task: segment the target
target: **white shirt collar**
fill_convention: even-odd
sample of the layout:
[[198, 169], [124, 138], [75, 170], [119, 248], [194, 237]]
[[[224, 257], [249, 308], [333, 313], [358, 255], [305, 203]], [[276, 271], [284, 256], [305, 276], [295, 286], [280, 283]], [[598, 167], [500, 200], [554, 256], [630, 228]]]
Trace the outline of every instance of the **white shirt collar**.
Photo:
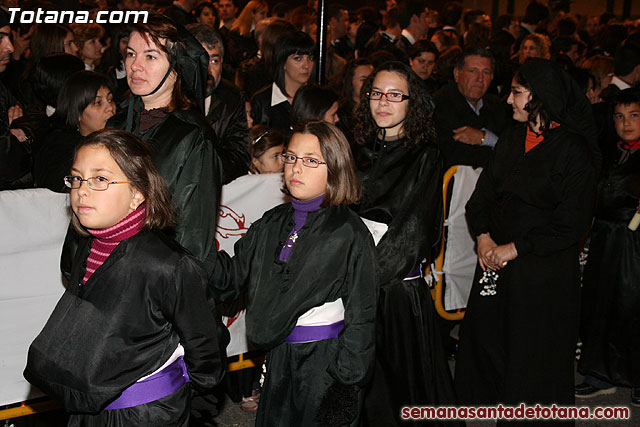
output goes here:
[[49, 105], [46, 105], [45, 113], [47, 117], [51, 117], [55, 113], [56, 109], [53, 107]]
[[622, 80], [617, 76], [616, 77], [615, 74], [610, 83], [616, 86], [621, 90], [631, 88], [631, 85], [630, 85]]
[[483, 105], [483, 100], [482, 98], [478, 100], [477, 105], [474, 107], [472, 103], [467, 99], [465, 98], [468, 104], [472, 109], [475, 113], [475, 114], [479, 116], [480, 114], [480, 110], [482, 109]]
[[412, 46], [416, 41], [412, 34], [411, 33], [405, 29], [403, 29], [402, 32], [402, 36], [404, 36], [410, 43]]
[[388, 37], [391, 41], [394, 41], [395, 39], [395, 35], [385, 31], [381, 32]]
[[288, 102], [288, 100], [286, 96], [282, 93], [281, 89], [277, 86], [275, 82], [272, 85], [271, 106], [274, 106], [279, 104], [283, 102]]

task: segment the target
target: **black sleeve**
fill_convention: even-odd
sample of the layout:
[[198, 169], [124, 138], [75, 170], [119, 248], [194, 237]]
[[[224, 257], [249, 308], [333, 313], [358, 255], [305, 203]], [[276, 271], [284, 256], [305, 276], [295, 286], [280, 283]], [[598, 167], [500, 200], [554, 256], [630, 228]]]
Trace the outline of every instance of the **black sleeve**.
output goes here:
[[206, 292], [207, 277], [205, 272], [196, 261], [185, 255], [175, 269], [173, 281], [174, 287], [170, 286], [162, 305], [162, 310], [166, 318], [174, 327], [180, 338], [180, 342], [185, 350], [184, 358], [191, 381], [198, 387], [202, 389], [211, 389], [220, 382], [224, 374], [226, 366], [226, 346], [229, 341], [229, 334], [221, 322], [221, 317], [216, 313], [214, 305], [207, 301]]
[[219, 151], [224, 170], [223, 184], [227, 184], [237, 178], [248, 173], [250, 161], [250, 135], [246, 117], [245, 99], [240, 94], [240, 100], [236, 103], [227, 111], [226, 117], [221, 118], [228, 123], [223, 135], [220, 136], [221, 150]]

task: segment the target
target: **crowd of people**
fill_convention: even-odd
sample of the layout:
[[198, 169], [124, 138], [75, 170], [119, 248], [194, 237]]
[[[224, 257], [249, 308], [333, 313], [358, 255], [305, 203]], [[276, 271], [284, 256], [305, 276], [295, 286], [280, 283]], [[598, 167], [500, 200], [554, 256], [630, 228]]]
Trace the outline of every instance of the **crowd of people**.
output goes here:
[[[70, 223], [60, 265], [70, 285], [29, 351], [25, 378], [61, 402], [70, 415], [69, 425], [206, 425], [216, 414], [215, 388], [223, 380], [228, 334], [217, 311], [225, 301], [244, 300], [248, 340], [266, 355], [264, 365], [240, 381], [237, 399], [245, 411], [258, 411], [256, 425], [399, 426], [402, 406], [561, 404], [631, 387], [631, 403], [640, 407], [640, 343], [637, 332], [640, 303], [640, 233], [627, 226], [640, 204], [640, 24], [605, 13], [599, 16], [575, 16], [562, 1], [549, 6], [532, 0], [521, 17], [489, 14], [452, 0], [436, 11], [424, 0], [380, 0], [356, 10], [332, 1], [326, 5], [326, 56], [318, 70], [317, 0], [292, 8], [286, 3], [215, 1], [85, 0], [67, 5], [94, 14], [101, 9], [150, 11], [147, 21], [127, 24], [10, 23], [6, 10], [0, 11], [0, 191], [39, 187], [70, 194]], [[449, 351], [451, 324], [439, 318], [424, 274], [439, 250], [444, 228], [442, 178], [450, 166], [466, 166], [478, 171], [465, 214], [478, 259], [455, 354]], [[216, 250], [215, 231], [222, 186], [244, 175], [283, 173], [283, 189], [291, 201], [266, 212], [236, 245], [234, 257]], [[20, 3], [21, 9], [59, 7], [44, 0]], [[578, 368], [586, 380], [575, 385], [576, 343], [582, 342]], [[456, 361], [454, 375], [447, 362], [452, 356]]]

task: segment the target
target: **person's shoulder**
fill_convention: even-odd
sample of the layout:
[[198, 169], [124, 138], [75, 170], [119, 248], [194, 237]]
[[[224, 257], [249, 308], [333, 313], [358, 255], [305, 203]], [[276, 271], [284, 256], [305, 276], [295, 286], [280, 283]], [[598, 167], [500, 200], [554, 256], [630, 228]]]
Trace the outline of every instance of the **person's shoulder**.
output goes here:
[[268, 84], [268, 85], [257, 91], [253, 96], [251, 100], [252, 103], [257, 102], [270, 102], [272, 91], [272, 84]]
[[219, 83], [214, 92], [215, 95], [222, 99], [225, 104], [230, 105], [234, 105], [240, 103], [244, 103], [245, 99], [244, 96], [239, 88], [231, 82], [225, 79], [221, 79]]

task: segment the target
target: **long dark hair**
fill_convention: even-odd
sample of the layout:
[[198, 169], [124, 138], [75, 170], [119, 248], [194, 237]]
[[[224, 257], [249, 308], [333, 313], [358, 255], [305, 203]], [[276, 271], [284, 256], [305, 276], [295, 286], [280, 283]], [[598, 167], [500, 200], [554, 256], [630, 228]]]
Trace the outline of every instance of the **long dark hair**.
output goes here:
[[307, 55], [314, 56], [315, 44], [309, 35], [301, 31], [292, 31], [281, 35], [277, 40], [274, 53], [273, 72], [275, 82], [285, 96], [289, 96], [286, 91], [285, 84], [285, 75], [284, 66], [289, 56], [294, 54], [301, 55]]
[[337, 95], [333, 90], [328, 87], [315, 84], [310, 84], [303, 87], [297, 91], [292, 103], [291, 114], [291, 123], [294, 125], [303, 120], [322, 120], [325, 114], [338, 99]]
[[405, 138], [405, 144], [417, 144], [425, 142], [435, 142], [435, 128], [433, 120], [434, 105], [431, 99], [423, 89], [420, 79], [407, 64], [396, 61], [389, 61], [378, 66], [364, 84], [361, 93], [361, 100], [356, 112], [356, 120], [354, 130], [356, 142], [363, 145], [371, 142], [377, 137], [378, 127], [372, 116], [370, 105], [367, 95], [371, 90], [373, 82], [378, 73], [385, 71], [397, 73], [406, 79], [408, 87], [409, 96], [407, 112], [402, 127]]

